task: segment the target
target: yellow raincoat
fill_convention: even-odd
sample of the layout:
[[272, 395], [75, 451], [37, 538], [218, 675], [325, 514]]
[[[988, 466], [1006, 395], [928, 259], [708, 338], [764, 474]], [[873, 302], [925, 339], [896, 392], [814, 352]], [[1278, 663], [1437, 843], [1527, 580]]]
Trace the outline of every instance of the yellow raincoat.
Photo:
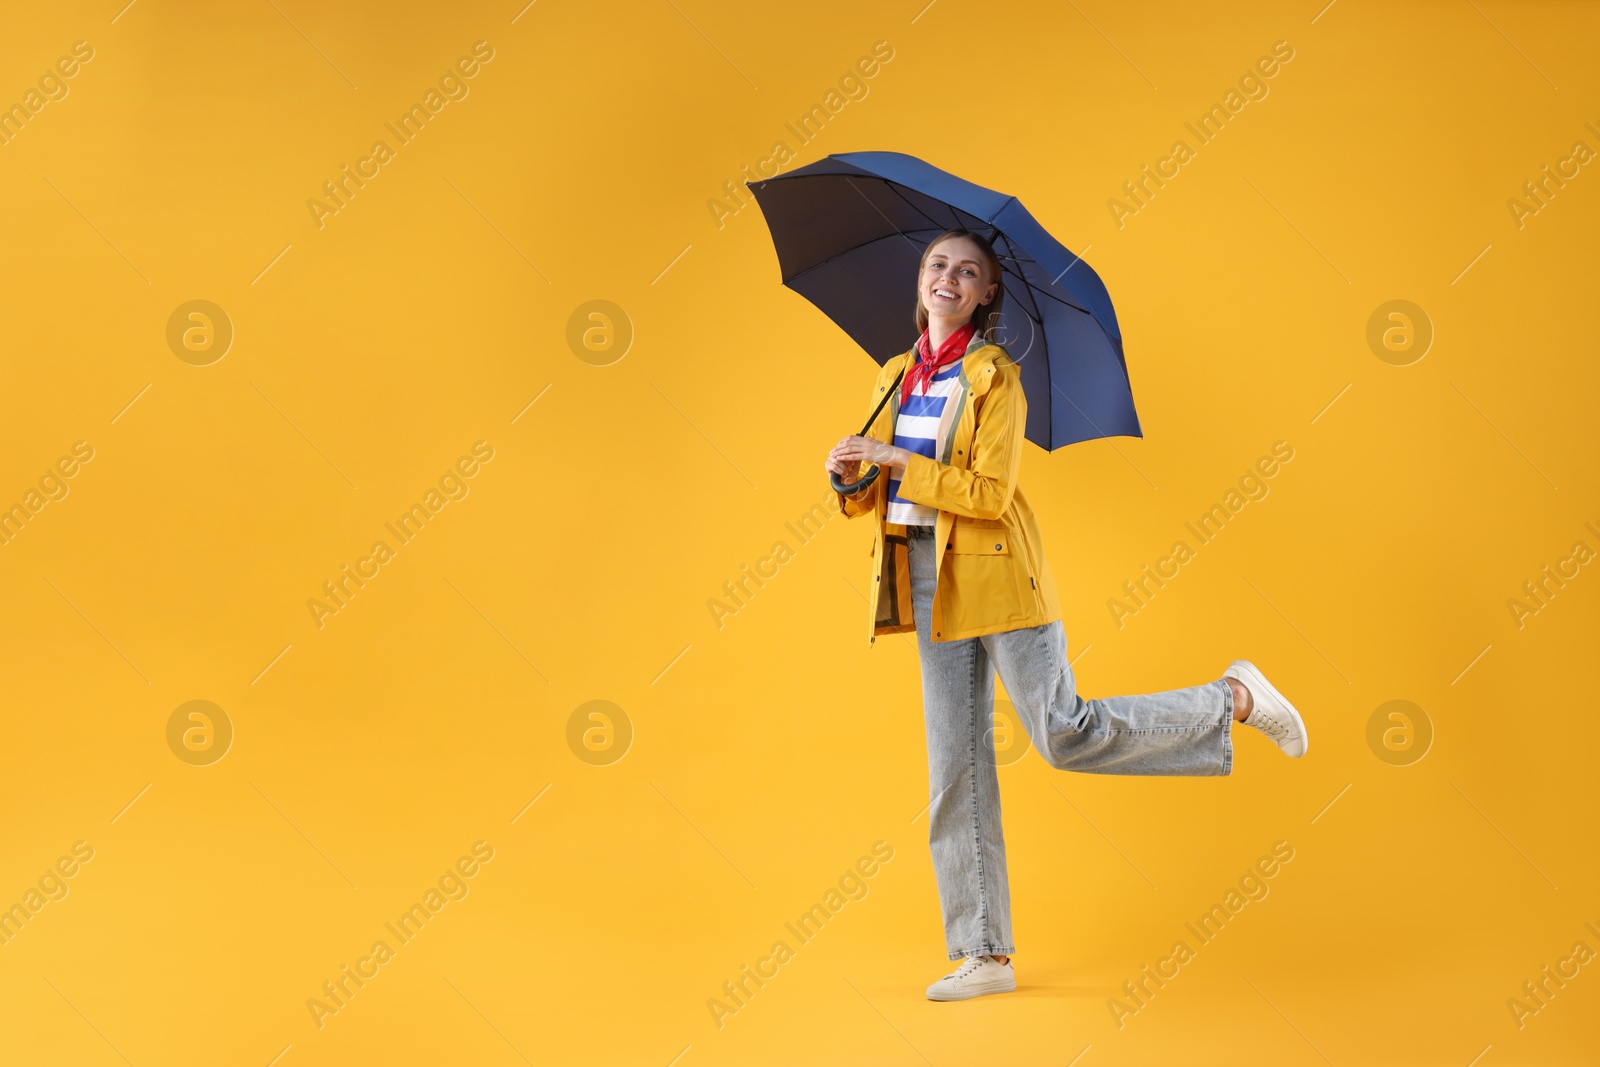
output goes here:
[[[949, 401], [960, 406], [946, 456], [936, 459], [913, 454], [898, 489], [901, 497], [939, 509], [935, 529], [937, 579], [931, 618], [931, 639], [945, 641], [1040, 625], [1062, 618], [1056, 588], [1036, 520], [1017, 483], [1025, 443], [1026, 399], [1019, 367], [1002, 346], [974, 337], [960, 362], [960, 385]], [[915, 632], [905, 524], [886, 521], [889, 469], [884, 469], [867, 490], [854, 495], [840, 494], [840, 510], [848, 519], [869, 514], [876, 519], [870, 592], [869, 647], [879, 634]], [[915, 353], [914, 347], [881, 367], [870, 400], [874, 407]], [[901, 386], [865, 435], [892, 443]]]

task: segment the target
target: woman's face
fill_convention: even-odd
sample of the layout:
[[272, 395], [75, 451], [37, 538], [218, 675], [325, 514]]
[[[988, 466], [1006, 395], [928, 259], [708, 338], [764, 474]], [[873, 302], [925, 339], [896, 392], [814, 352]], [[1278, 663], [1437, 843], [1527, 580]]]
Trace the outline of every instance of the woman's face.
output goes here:
[[970, 319], [977, 307], [992, 300], [998, 287], [998, 282], [985, 282], [986, 266], [980, 249], [970, 238], [953, 236], [942, 241], [933, 248], [925, 259], [919, 284], [919, 292], [922, 303], [930, 318], [943, 318], [962, 323]]

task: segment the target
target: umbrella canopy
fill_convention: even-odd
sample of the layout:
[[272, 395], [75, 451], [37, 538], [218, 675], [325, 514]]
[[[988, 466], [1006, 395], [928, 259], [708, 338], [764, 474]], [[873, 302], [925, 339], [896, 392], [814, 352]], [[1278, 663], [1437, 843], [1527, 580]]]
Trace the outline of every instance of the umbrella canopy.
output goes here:
[[913, 318], [918, 268], [925, 246], [943, 230], [961, 227], [988, 235], [1001, 263], [1005, 296], [998, 340], [1019, 364], [1028, 402], [1026, 438], [1049, 450], [1080, 441], [1109, 436], [1141, 436], [1115, 314], [1104, 284], [1090, 266], [1052, 237], [1013, 196], [985, 189], [902, 152], [856, 152], [833, 155], [788, 173], [748, 184], [764, 214], [775, 245], [784, 284], [810, 300], [881, 364], [910, 348], [917, 336]]

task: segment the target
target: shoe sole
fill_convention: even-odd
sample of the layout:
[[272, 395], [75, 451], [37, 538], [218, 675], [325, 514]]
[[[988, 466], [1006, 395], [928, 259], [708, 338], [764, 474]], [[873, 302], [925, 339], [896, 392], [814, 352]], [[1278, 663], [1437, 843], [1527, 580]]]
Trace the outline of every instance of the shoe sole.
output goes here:
[[1014, 991], [1016, 987], [1014, 979], [1010, 984], [975, 990], [963, 990], [959, 992], [952, 993], [934, 992], [930, 990], [927, 994], [927, 999], [940, 1002], [949, 1002], [970, 999], [980, 996], [996, 993]]
[[1252, 697], [1257, 693], [1265, 693], [1289, 714], [1298, 730], [1301, 741], [1300, 752], [1284, 752], [1292, 758], [1299, 758], [1305, 754], [1309, 746], [1308, 732], [1302, 718], [1295, 707], [1278, 691], [1250, 661], [1239, 660], [1231, 664], [1229, 670], [1233, 672], [1237, 679], [1252, 691]]

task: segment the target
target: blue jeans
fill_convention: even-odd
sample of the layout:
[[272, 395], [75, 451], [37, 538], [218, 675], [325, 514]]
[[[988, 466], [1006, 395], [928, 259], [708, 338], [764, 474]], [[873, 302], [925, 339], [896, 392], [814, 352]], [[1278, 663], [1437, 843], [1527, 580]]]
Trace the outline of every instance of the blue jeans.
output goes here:
[[1033, 747], [1056, 769], [1108, 774], [1220, 776], [1231, 773], [1233, 700], [1229, 686], [1221, 679], [1200, 686], [1145, 695], [1084, 699], [1076, 691], [1061, 621], [965, 639], [932, 642], [930, 620], [935, 584], [933, 527], [908, 527], [912, 595], [920, 657], [929, 763], [929, 839], [941, 903], [949, 958], [1013, 952], [1010, 902], [993, 731], [994, 675], [997, 670]]

